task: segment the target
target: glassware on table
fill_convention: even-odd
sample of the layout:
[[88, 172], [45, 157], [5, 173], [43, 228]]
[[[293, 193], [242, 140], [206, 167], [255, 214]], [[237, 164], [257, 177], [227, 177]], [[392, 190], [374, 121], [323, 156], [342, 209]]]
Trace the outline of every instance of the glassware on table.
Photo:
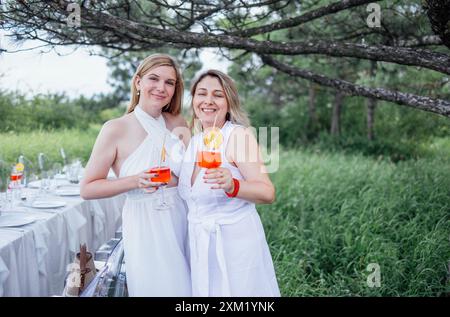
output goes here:
[[22, 187], [27, 187], [30, 181], [30, 178], [29, 180], [30, 175], [34, 173], [35, 169], [34, 164], [26, 157], [23, 154], [19, 156], [18, 161], [19, 163], [23, 164], [23, 168], [24, 168], [22, 177], [21, 182]]
[[0, 216], [2, 211], [3, 210], [8, 209], [9, 203], [10, 203], [10, 199], [8, 193], [8, 189], [9, 181], [7, 177], [0, 174]]
[[60, 176], [62, 173], [63, 168], [61, 163], [57, 162], [53, 164], [52, 169], [53, 172], [56, 177]]
[[50, 185], [50, 183], [46, 171], [42, 171], [40, 175], [40, 180], [39, 195], [46, 196], [48, 192]]
[[39, 169], [41, 172], [47, 170], [47, 166], [48, 160], [45, 154], [41, 152], [41, 153], [38, 154], [38, 165]]
[[0, 191], [0, 217], [2, 213], [2, 210], [6, 209], [7, 201], [6, 193]]
[[9, 165], [7, 164], [2, 160], [0, 160], [0, 211], [8, 208], [10, 197], [8, 193], [10, 178], [10, 174]]
[[76, 163], [73, 163], [73, 164], [69, 166], [67, 173], [67, 178], [71, 184], [78, 184], [79, 182], [80, 169], [81, 169], [80, 165]]
[[8, 189], [10, 190], [11, 196], [11, 202], [12, 206], [13, 206], [21, 200], [21, 191], [22, 187], [21, 182], [23, 174], [24, 167], [23, 164], [19, 163], [11, 167], [10, 179], [9, 180]]

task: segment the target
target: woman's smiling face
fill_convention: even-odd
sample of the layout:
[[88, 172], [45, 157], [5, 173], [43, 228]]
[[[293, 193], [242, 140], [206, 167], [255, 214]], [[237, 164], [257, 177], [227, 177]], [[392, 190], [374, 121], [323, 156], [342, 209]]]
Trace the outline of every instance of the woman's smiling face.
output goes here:
[[156, 107], [160, 109], [169, 104], [175, 92], [176, 80], [176, 73], [173, 67], [169, 66], [160, 66], [152, 69], [136, 81], [136, 87], [140, 94], [140, 101], [153, 107]]
[[225, 123], [228, 110], [228, 104], [224, 90], [217, 77], [207, 76], [200, 81], [198, 83], [195, 90], [192, 103], [196, 117], [201, 121], [204, 128], [213, 126], [215, 119], [217, 115], [216, 126], [220, 127]]

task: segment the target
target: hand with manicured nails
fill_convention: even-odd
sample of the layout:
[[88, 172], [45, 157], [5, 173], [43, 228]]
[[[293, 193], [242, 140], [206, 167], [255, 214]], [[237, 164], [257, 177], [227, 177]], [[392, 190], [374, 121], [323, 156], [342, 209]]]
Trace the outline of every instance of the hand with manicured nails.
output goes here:
[[137, 177], [138, 188], [142, 188], [145, 192], [150, 193], [152, 193], [156, 191], [159, 187], [163, 185], [168, 185], [165, 183], [157, 182], [153, 182], [149, 179], [159, 176], [158, 175], [157, 173], [150, 173], [146, 171], [144, 171], [135, 176]]
[[205, 183], [216, 184], [211, 187], [211, 189], [223, 189], [225, 192], [230, 193], [234, 191], [234, 186], [233, 177], [229, 169], [221, 167], [219, 168], [211, 169], [207, 169], [203, 178]]

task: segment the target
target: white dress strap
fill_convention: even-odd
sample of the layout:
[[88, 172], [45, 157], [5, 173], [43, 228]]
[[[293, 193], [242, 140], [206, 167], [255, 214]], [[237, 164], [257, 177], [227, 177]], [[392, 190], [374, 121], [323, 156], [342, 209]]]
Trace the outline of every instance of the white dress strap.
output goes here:
[[183, 142], [175, 135], [167, 129], [163, 115], [160, 115], [157, 120], [145, 112], [141, 107], [137, 106], [134, 111], [136, 117], [144, 129], [151, 137], [153, 145], [161, 152], [163, 145], [163, 140], [167, 156], [166, 155], [167, 164], [170, 166], [172, 173], [178, 177], [180, 171], [185, 149]]
[[166, 126], [164, 118], [162, 114], [156, 119], [150, 115], [145, 112], [141, 107], [137, 106], [136, 106], [134, 110], [135, 115], [138, 120], [141, 124], [145, 131], [149, 134], [156, 134], [163, 138], [164, 134], [165, 133], [169, 133], [171, 132], [166, 129]]

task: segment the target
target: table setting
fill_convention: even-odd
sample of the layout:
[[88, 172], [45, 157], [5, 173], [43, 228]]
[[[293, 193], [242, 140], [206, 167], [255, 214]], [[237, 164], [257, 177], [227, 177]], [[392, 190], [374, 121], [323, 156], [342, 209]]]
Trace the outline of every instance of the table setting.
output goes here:
[[[5, 191], [0, 190], [0, 296], [46, 296], [61, 295], [67, 273], [67, 266], [72, 262], [80, 244], [86, 244], [89, 250], [94, 251], [113, 236], [121, 224], [121, 212], [125, 197], [121, 195], [111, 198], [85, 201], [80, 196], [79, 181], [82, 177], [83, 170], [80, 163], [75, 163], [80, 165], [70, 175], [60, 171], [56, 173], [42, 173], [46, 178], [29, 177], [26, 184], [11, 184], [13, 178], [7, 179], [8, 186]], [[0, 185], [4, 187], [5, 177]], [[19, 172], [22, 167], [18, 165]]]

